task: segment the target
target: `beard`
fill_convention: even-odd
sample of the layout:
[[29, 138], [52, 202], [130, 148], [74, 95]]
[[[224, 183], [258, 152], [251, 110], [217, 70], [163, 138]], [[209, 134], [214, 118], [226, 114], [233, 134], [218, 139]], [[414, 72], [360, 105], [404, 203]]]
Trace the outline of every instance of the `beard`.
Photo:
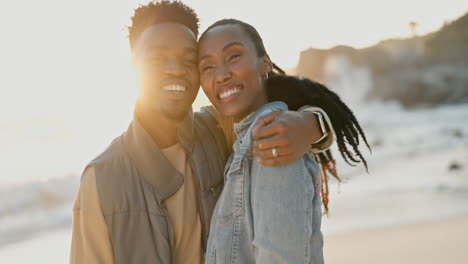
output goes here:
[[147, 118], [148, 116], [151, 120], [154, 115], [158, 115], [163, 118], [177, 122], [182, 121], [186, 116], [192, 110], [191, 105], [185, 107], [183, 104], [177, 105], [157, 104], [153, 104], [154, 100], [149, 100], [146, 98], [141, 98], [141, 97], [137, 99], [136, 106], [137, 112], [146, 113]]
[[191, 107], [181, 107], [183, 106], [177, 107], [172, 106], [166, 107], [167, 106], [162, 106], [160, 107], [160, 111], [164, 116], [166, 118], [178, 122], [183, 120], [190, 111], [191, 109]]

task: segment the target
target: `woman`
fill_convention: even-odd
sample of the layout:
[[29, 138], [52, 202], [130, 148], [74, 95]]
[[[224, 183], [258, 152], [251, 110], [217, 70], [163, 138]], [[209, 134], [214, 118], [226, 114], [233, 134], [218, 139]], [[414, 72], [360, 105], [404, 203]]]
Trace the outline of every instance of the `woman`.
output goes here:
[[[276, 101], [268, 103], [275, 95], [275, 82], [284, 82], [280, 85], [289, 89], [291, 80], [279, 78], [273, 74], [274, 65], [266, 53], [260, 36], [253, 27], [241, 21], [231, 19], [218, 21], [207, 29], [199, 39], [199, 68], [202, 87], [210, 100], [220, 114], [234, 118], [236, 122], [234, 128], [237, 138], [234, 144], [234, 151], [228, 163], [225, 175], [225, 185], [212, 218], [210, 234], [206, 254], [206, 263], [323, 263], [323, 240], [321, 231], [320, 170], [313, 157], [306, 155], [301, 159], [291, 164], [278, 167], [265, 167], [252, 158], [252, 130], [257, 119], [269, 113], [274, 109], [287, 109], [287, 104]], [[336, 133], [343, 139], [342, 129], [348, 129], [348, 134], [355, 138], [362, 132], [350, 111], [341, 112], [337, 110], [350, 110], [332, 93], [328, 94], [325, 87], [318, 88], [322, 94], [312, 93], [307, 94], [301, 87], [305, 80], [293, 79], [299, 82], [293, 89], [297, 92], [302, 93], [313, 101], [314, 97], [324, 99], [320, 104], [326, 103], [328, 108], [345, 120]], [[357, 148], [357, 139], [350, 141], [356, 153], [363, 160]], [[322, 155], [322, 161], [332, 161], [331, 155]], [[267, 86], [272, 86], [271, 93], [267, 93]], [[345, 147], [341, 152], [350, 154]], [[273, 147], [273, 156], [278, 154]], [[290, 104], [294, 104], [296, 100], [291, 100]]]

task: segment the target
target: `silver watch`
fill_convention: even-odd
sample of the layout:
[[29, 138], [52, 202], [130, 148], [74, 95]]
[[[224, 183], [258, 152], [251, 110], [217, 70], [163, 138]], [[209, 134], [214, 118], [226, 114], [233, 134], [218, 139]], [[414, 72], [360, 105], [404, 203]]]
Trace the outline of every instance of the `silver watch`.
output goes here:
[[315, 142], [312, 144], [316, 144], [320, 142], [328, 136], [328, 132], [325, 126], [322, 113], [318, 112], [311, 112], [317, 115], [320, 127], [322, 134], [322, 136]]

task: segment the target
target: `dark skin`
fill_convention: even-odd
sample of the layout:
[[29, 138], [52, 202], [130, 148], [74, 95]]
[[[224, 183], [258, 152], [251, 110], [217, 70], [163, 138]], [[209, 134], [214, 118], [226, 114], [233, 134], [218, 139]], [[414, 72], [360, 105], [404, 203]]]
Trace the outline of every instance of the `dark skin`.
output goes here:
[[142, 124], [158, 145], [162, 148], [168, 147], [177, 143], [176, 130], [176, 124], [188, 114], [199, 90], [199, 79], [196, 60], [196, 52], [197, 44], [194, 34], [186, 27], [180, 24], [172, 23], [162, 23], [147, 28], [141, 35], [133, 54], [133, 60], [137, 70], [140, 87], [139, 95], [136, 107], [136, 115]]
[[[199, 44], [199, 68], [202, 86], [209, 99], [222, 115], [234, 117], [238, 121], [268, 102], [264, 85], [264, 79], [267, 73], [271, 71], [272, 64], [268, 56], [259, 56], [252, 41], [238, 25], [222, 25], [209, 30]], [[280, 110], [260, 119], [255, 128], [253, 135], [256, 140], [254, 144], [254, 151], [260, 163], [270, 166], [286, 164], [300, 158], [308, 150], [308, 145], [302, 143], [311, 139], [310, 135], [302, 133], [305, 126], [313, 130], [317, 123], [312, 122], [304, 123], [304, 113], [287, 112], [283, 116]], [[271, 149], [277, 147], [279, 158], [274, 158]], [[309, 118], [314, 119], [315, 115], [307, 112]], [[318, 132], [313, 137], [322, 135]], [[291, 139], [292, 135], [300, 137]], [[299, 124], [291, 127], [290, 124]]]
[[[137, 71], [139, 84], [139, 95], [135, 110], [136, 116], [156, 143], [162, 148], [168, 147], [177, 143], [176, 130], [176, 124], [188, 114], [199, 90], [199, 77], [197, 67], [197, 45], [195, 36], [188, 28], [180, 24], [172, 23], [162, 23], [147, 28], [142, 34], [132, 54], [133, 62]], [[260, 163], [269, 166], [284, 165], [300, 158], [308, 149], [311, 144], [322, 136], [315, 115], [307, 112], [278, 111], [264, 117], [257, 125], [254, 136], [256, 140], [255, 150]], [[280, 157], [275, 159], [271, 154], [271, 146], [277, 146]]]
[[[322, 132], [318, 129], [320, 125], [317, 117], [314, 113], [306, 112], [285, 111], [275, 110], [273, 112], [259, 119], [253, 131], [253, 137], [255, 141], [253, 143], [253, 150], [259, 163], [265, 166], [277, 166], [287, 164], [299, 159], [309, 150], [310, 145], [318, 140], [322, 136]], [[271, 150], [272, 147], [277, 147], [279, 157], [274, 159]], [[302, 142], [308, 142], [306, 145]]]

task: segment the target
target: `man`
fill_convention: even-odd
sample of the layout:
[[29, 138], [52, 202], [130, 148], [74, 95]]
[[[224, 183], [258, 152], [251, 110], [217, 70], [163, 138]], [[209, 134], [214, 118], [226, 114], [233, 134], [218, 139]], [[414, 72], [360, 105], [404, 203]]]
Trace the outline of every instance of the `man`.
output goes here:
[[[191, 107], [199, 88], [199, 78], [197, 68], [197, 50], [198, 18], [192, 9], [179, 2], [160, 1], [136, 8], [129, 34], [133, 61], [138, 74], [139, 94], [135, 109], [134, 119], [125, 133], [115, 139], [109, 147], [86, 167], [73, 211], [73, 231], [71, 255], [71, 263], [202, 263], [212, 212], [223, 185], [223, 169], [229, 153], [224, 135], [213, 115], [206, 111], [192, 114]], [[257, 152], [267, 165], [281, 165], [303, 155], [302, 151], [283, 151], [285, 158], [271, 157], [271, 143], [275, 136], [260, 141], [269, 149]], [[284, 118], [287, 122], [313, 124], [318, 123], [314, 114], [303, 113], [302, 121], [298, 121], [296, 114], [266, 117], [263, 122], [268, 123], [273, 119], [278, 120]], [[312, 125], [311, 133], [306, 133], [306, 143], [314, 142], [323, 135], [317, 125]], [[271, 125], [258, 134], [269, 136], [288, 126], [282, 120], [279, 125]], [[276, 137], [285, 135], [275, 133]]]

